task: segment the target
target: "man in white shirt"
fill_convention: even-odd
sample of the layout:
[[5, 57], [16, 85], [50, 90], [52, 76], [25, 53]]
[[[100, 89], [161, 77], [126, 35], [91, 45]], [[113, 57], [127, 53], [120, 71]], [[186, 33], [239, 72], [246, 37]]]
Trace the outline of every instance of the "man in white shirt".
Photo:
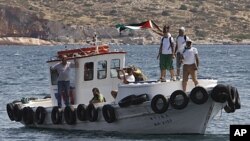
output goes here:
[[188, 80], [188, 76], [191, 75], [193, 81], [196, 87], [197, 84], [198, 86], [197, 74], [197, 70], [199, 66], [199, 61], [198, 52], [196, 48], [194, 47], [192, 47], [192, 42], [189, 38], [186, 42], [186, 46], [183, 52], [183, 80], [182, 84], [183, 88], [183, 91], [186, 91], [187, 82]]
[[171, 78], [170, 80], [175, 80], [174, 76], [173, 59], [175, 58], [174, 43], [174, 39], [172, 38], [170, 32], [169, 34], [170, 27], [165, 25], [163, 29], [163, 36], [161, 40], [161, 44], [159, 49], [159, 53], [158, 54], [157, 59], [160, 59], [160, 63], [159, 61], [161, 73], [160, 79], [161, 81], [165, 81], [166, 77], [166, 70], [169, 70]]
[[185, 35], [185, 28], [183, 27], [182, 26], [179, 30], [179, 34], [176, 39], [176, 47], [175, 51], [176, 55], [176, 70], [177, 80], [180, 80], [180, 71], [182, 63], [181, 61], [182, 59], [181, 57], [183, 52], [186, 45], [186, 41], [189, 39], [188, 36]]
[[131, 82], [135, 82], [135, 78], [133, 74], [133, 69], [131, 68], [127, 68], [127, 75], [126, 75], [124, 70], [121, 70], [121, 71], [123, 75], [122, 78], [119, 74], [118, 76], [119, 80], [120, 78], [124, 84], [127, 84]]
[[[126, 69], [127, 74], [126, 75], [125, 70], [121, 70], [117, 70], [117, 73], [118, 79], [122, 80], [123, 85], [124, 84], [128, 84], [132, 82], [135, 82], [135, 78], [133, 74], [133, 69], [129, 67], [129, 68]], [[117, 90], [113, 90], [112, 89], [111, 94], [113, 97], [114, 98], [116, 98], [118, 92]], [[119, 71], [123, 74], [122, 75], [121, 77]]]
[[62, 62], [58, 63], [50, 68], [51, 70], [55, 70], [57, 71], [59, 75], [57, 79], [58, 89], [58, 94], [57, 99], [59, 108], [60, 107], [62, 107], [61, 100], [62, 92], [64, 92], [65, 98], [65, 105], [68, 106], [69, 104], [69, 99], [70, 81], [70, 68], [78, 67], [78, 63], [75, 58], [74, 61], [74, 63], [70, 62], [67, 61], [67, 56], [63, 56], [61, 57], [61, 61]]

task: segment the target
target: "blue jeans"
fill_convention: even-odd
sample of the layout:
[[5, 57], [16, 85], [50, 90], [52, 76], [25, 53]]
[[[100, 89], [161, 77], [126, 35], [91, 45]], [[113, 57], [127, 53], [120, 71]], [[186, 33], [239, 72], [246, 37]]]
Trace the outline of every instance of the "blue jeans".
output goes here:
[[70, 85], [70, 81], [58, 81], [58, 98], [57, 96], [58, 106], [61, 107], [62, 107], [61, 101], [62, 93], [64, 96], [65, 100], [64, 102], [67, 107], [69, 104], [69, 97]]

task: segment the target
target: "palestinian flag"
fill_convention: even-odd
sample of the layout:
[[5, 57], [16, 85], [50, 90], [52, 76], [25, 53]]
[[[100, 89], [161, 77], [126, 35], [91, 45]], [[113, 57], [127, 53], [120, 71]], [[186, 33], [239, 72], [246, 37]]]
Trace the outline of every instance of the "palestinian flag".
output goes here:
[[159, 27], [151, 20], [150, 20], [140, 23], [128, 24], [130, 25], [117, 24], [116, 27], [118, 30], [120, 32], [127, 29], [137, 30], [142, 29], [157, 28], [159, 31]]

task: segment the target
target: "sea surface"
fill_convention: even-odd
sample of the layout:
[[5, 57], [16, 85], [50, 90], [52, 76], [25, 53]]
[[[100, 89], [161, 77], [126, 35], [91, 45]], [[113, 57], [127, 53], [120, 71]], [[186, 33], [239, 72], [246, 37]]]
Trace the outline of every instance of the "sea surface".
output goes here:
[[[205, 135], [138, 135], [96, 131], [97, 132], [81, 131], [76, 131], [54, 130], [26, 128], [20, 123], [10, 121], [6, 111], [6, 104], [15, 100], [19, 100], [24, 97], [35, 97], [42, 98], [49, 94], [48, 75], [49, 73], [46, 61], [55, 55], [57, 51], [65, 48], [65, 46], [0, 46], [0, 104], [0, 141], [28, 141], [43, 141], [47, 140], [60, 141], [62, 140], [73, 141], [130, 141], [134, 140], [141, 141], [146, 141], [150, 140], [155, 141], [219, 141], [229, 140], [229, 127], [233, 124], [250, 124], [250, 99], [249, 95], [250, 91], [250, 45], [194, 45], [198, 49], [200, 60], [200, 64], [198, 76], [204, 78], [210, 78], [217, 79], [219, 83], [232, 85], [238, 88], [241, 100], [242, 108], [234, 113], [225, 113], [223, 109], [208, 126]], [[148, 77], [150, 79], [155, 80], [159, 78], [159, 64], [156, 58], [158, 50], [158, 46], [138, 46], [127, 45], [123, 46], [114, 46], [113, 49], [122, 49], [127, 51], [126, 60], [126, 65], [135, 65], [141, 68]], [[67, 48], [79, 48], [79, 45], [68, 45]]]

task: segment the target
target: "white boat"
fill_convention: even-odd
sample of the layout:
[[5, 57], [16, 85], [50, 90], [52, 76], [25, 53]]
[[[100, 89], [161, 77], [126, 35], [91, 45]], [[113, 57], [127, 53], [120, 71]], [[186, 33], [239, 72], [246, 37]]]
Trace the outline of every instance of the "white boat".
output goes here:
[[[142, 81], [126, 84], [121, 84], [118, 78], [116, 69], [125, 68], [125, 56], [126, 52], [116, 50], [112, 51], [106, 44], [101, 46], [67, 50], [57, 52], [57, 56], [66, 55], [70, 58], [69, 61], [73, 61], [75, 57], [79, 63], [79, 67], [72, 71], [70, 83], [70, 100], [71, 106], [63, 105], [61, 109], [57, 105], [57, 100], [55, 96], [57, 92], [57, 87], [56, 82], [57, 76], [56, 72], [50, 71], [50, 90], [51, 96], [41, 99], [35, 99], [29, 98], [20, 100], [16, 100], [6, 105], [7, 111], [10, 120], [22, 123], [28, 127], [76, 130], [94, 130], [112, 131], [126, 133], [153, 134], [204, 134], [209, 123], [223, 107], [227, 113], [233, 112], [241, 107], [237, 88], [227, 85], [217, 84], [217, 80], [209, 79], [198, 79], [200, 85], [195, 87], [191, 80], [188, 81], [187, 89], [186, 93], [182, 91], [182, 81], [173, 81], [167, 80], [166, 82], [154, 81]], [[88, 104], [93, 95], [91, 89], [95, 87], [99, 88], [100, 92], [104, 95], [106, 102], [95, 104]], [[47, 61], [49, 67], [61, 61], [58, 57]], [[118, 90], [118, 96], [114, 99], [111, 95], [111, 90]]]

